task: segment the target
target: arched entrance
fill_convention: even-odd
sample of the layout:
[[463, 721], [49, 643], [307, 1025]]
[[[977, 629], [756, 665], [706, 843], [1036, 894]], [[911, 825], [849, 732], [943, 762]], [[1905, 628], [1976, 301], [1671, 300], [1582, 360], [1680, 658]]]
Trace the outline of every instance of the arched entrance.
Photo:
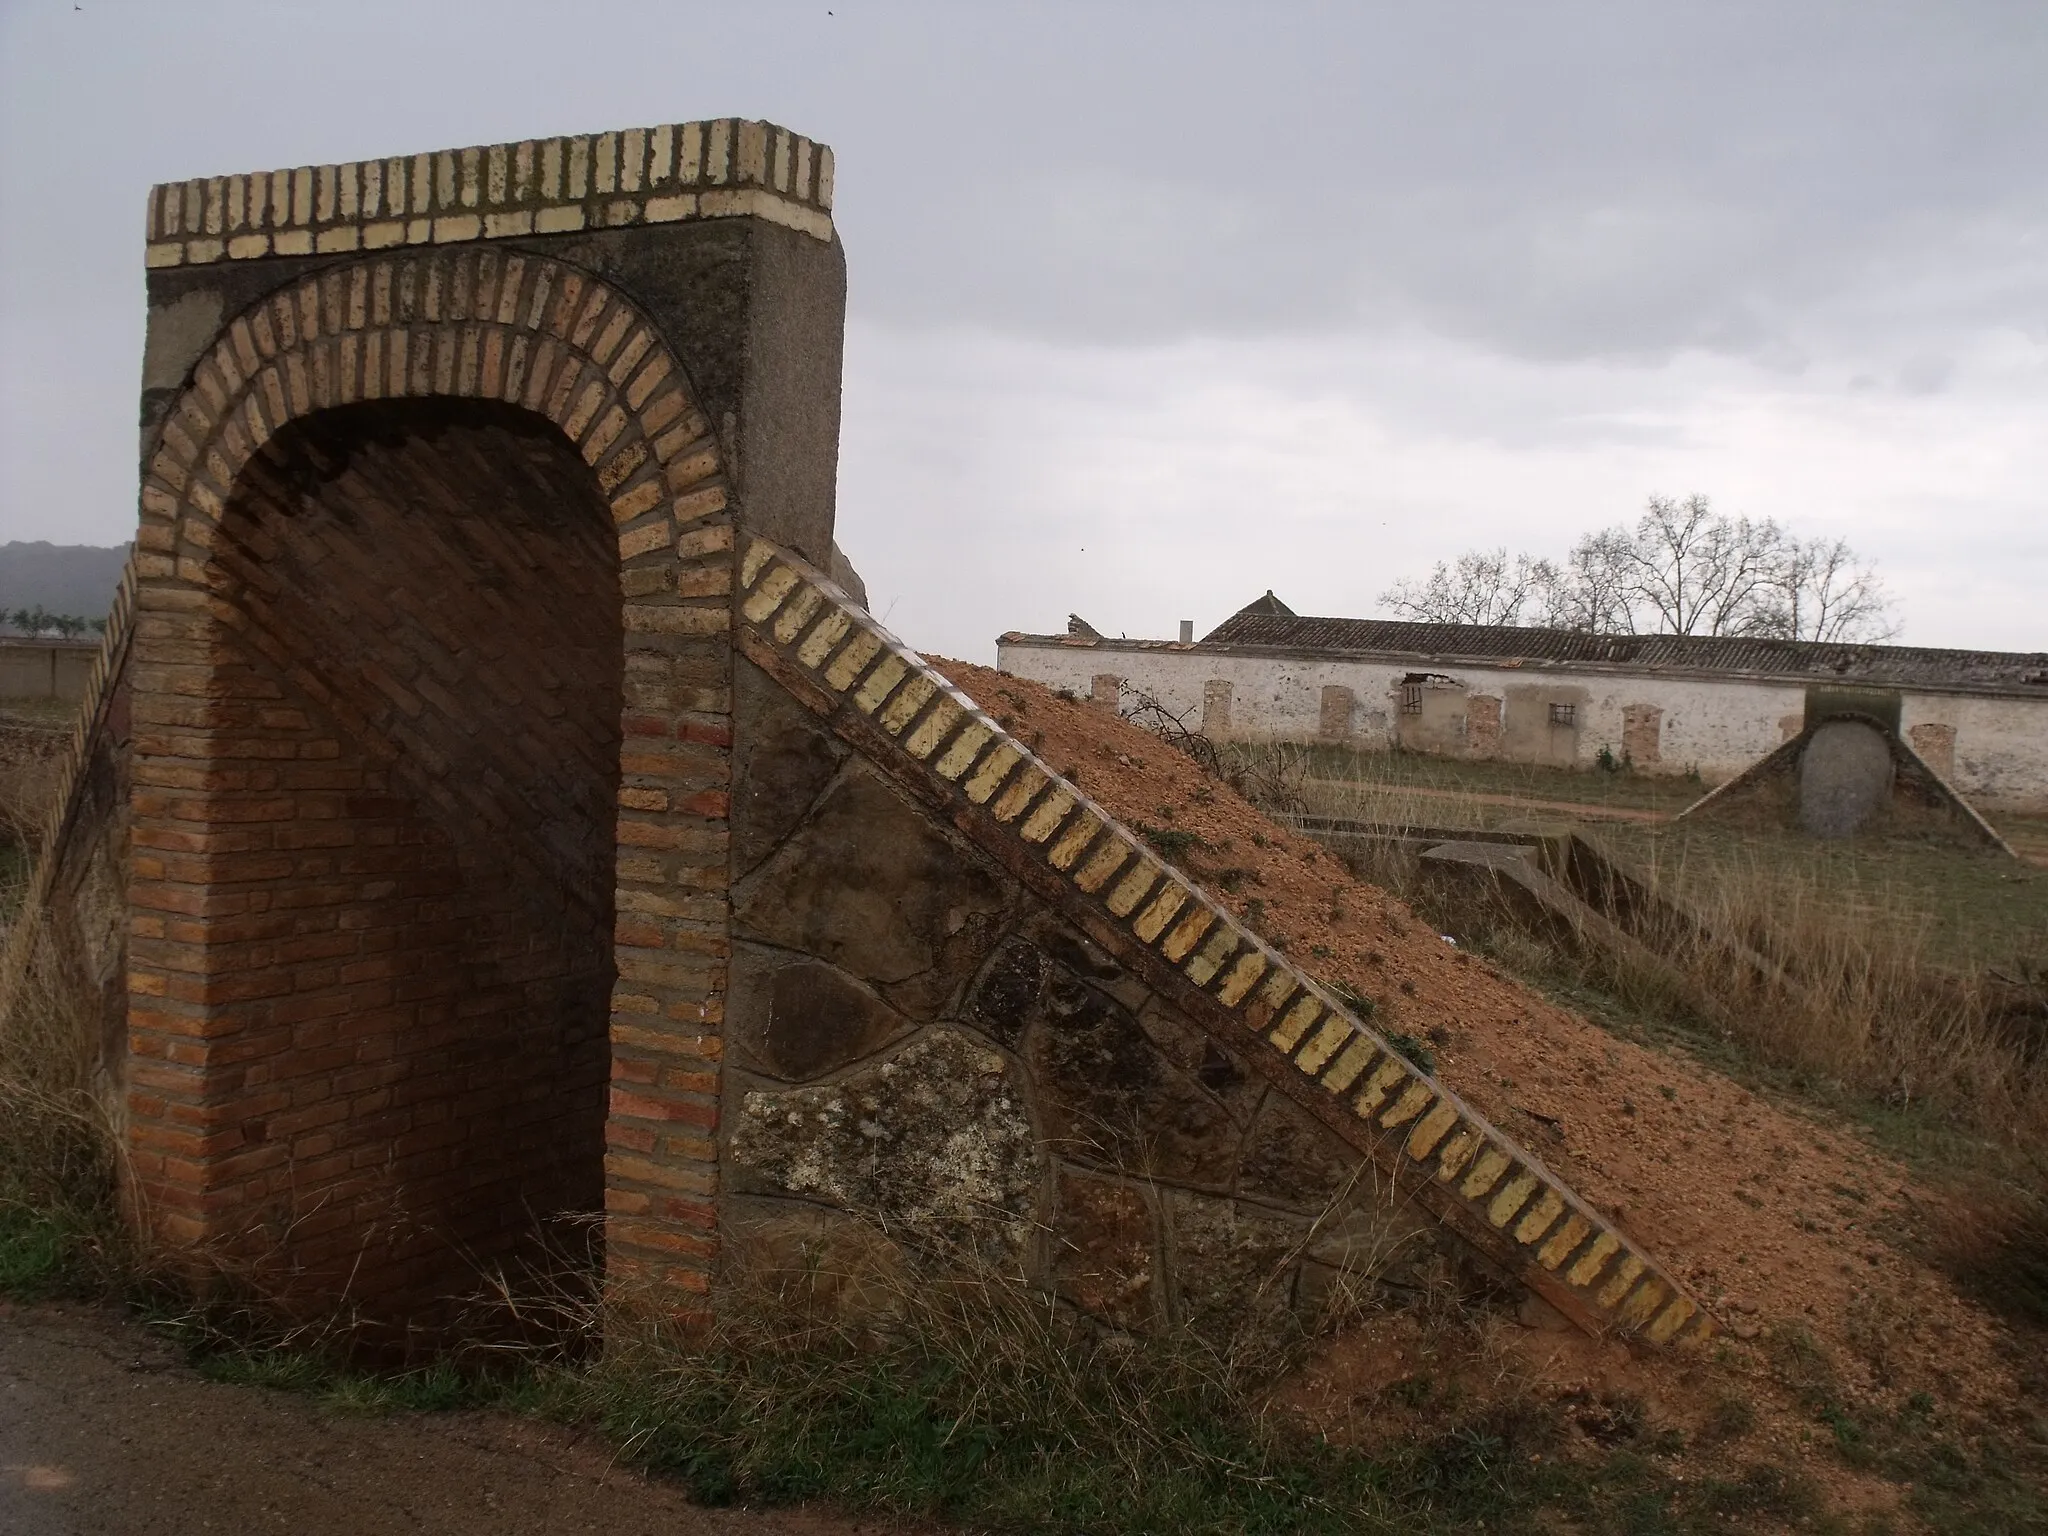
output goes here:
[[[715, 1107], [715, 1081], [660, 1071], [653, 1029], [633, 1035], [615, 1063], [606, 1023], [620, 976], [632, 980], [623, 1008], [674, 1013], [690, 987], [687, 929], [723, 929], [715, 914], [637, 898], [626, 922], [615, 909], [618, 848], [634, 847], [639, 884], [670, 885], [693, 818], [722, 823], [723, 761], [673, 748], [710, 692], [678, 693], [677, 673], [722, 666], [731, 547], [717, 448], [653, 325], [606, 285], [555, 262], [473, 253], [350, 264], [281, 292], [230, 323], [171, 413], [145, 487], [134, 648], [129, 1117], [137, 1196], [159, 1232], [288, 1294], [350, 1303], [372, 1317], [430, 1324], [492, 1271], [561, 1246], [606, 1204], [607, 1077], [673, 1091], [625, 1101], [627, 1150], [652, 1151], [686, 1184], [694, 1093]], [[652, 1200], [632, 1192], [629, 1167], [610, 1240], [631, 1250]], [[666, 1254], [689, 1251], [673, 1227], [710, 1216], [669, 1195], [655, 1236]]]
[[244, 467], [221, 522], [214, 554], [243, 627], [240, 661], [214, 668], [215, 708], [255, 734], [216, 742], [217, 775], [248, 788], [241, 879], [225, 879], [215, 936], [243, 956], [241, 1017], [266, 1040], [240, 1130], [253, 1162], [267, 1149], [292, 1182], [252, 1212], [284, 1270], [326, 1295], [413, 1317], [481, 1282], [477, 1272], [558, 1253], [601, 1208], [621, 672], [616, 542], [592, 473], [552, 423], [500, 402], [435, 399], [340, 406], [288, 424]]

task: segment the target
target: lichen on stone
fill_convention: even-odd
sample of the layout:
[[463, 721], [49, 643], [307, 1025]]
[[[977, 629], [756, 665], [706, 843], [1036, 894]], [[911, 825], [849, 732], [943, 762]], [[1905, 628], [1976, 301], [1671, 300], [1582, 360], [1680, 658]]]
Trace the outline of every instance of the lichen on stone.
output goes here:
[[969, 1248], [1012, 1261], [1023, 1252], [1033, 1228], [1042, 1164], [1031, 1120], [1006, 1058], [958, 1031], [935, 1028], [885, 1060], [829, 1086], [746, 1093], [729, 1148], [733, 1160], [787, 1193], [821, 1201], [867, 1218], [901, 1241], [941, 1249]]

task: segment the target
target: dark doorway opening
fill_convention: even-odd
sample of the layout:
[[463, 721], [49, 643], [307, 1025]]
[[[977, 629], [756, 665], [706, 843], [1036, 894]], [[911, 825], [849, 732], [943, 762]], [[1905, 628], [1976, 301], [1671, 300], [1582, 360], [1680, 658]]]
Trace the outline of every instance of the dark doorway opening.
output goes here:
[[243, 1105], [242, 1149], [217, 1169], [220, 1195], [248, 1214], [248, 1253], [288, 1295], [347, 1307], [404, 1339], [437, 1340], [504, 1276], [516, 1287], [594, 1263], [602, 1201], [622, 659], [616, 536], [593, 473], [551, 423], [497, 403], [427, 399], [321, 411], [280, 430], [242, 472], [215, 536], [216, 643], [203, 661], [196, 720], [209, 742], [209, 910], [200, 916], [225, 1041], [244, 1057], [216, 1088]]

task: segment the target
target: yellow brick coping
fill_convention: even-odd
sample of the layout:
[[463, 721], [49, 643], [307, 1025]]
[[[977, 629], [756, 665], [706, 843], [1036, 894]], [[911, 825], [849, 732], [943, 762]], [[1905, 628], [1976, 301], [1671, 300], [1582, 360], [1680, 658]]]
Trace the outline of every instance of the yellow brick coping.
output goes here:
[[726, 217], [757, 217], [830, 242], [834, 161], [831, 148], [768, 122], [726, 118], [170, 182], [150, 190], [146, 224], [146, 264], [153, 268], [446, 244]]
[[1382, 1156], [1463, 1209], [1467, 1229], [1479, 1223], [1538, 1290], [1573, 1303], [1597, 1327], [1658, 1342], [1703, 1340], [1714, 1332], [1714, 1321], [1684, 1287], [1575, 1195], [1535, 1158], [1405, 1057], [1326, 988], [1265, 942], [1013, 737], [926, 661], [899, 642], [825, 576], [767, 539], [751, 538], [738, 568], [737, 621], [752, 643], [765, 646], [839, 708], [856, 713], [901, 751], [900, 768], [927, 776], [935, 792], [958, 797], [989, 830], [998, 829], [1126, 938], [1164, 962], [1278, 1053], [1362, 1131]]

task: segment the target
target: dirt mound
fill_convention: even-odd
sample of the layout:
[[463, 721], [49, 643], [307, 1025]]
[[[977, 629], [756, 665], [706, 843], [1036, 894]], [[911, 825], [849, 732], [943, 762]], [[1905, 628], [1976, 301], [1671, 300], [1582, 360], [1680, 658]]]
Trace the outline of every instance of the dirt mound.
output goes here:
[[[1347, 984], [1375, 1003], [1377, 1025], [1428, 1045], [1438, 1077], [1532, 1150], [1703, 1296], [1731, 1327], [1721, 1366], [1765, 1379], [1769, 1341], [1809, 1333], [1844, 1369], [1841, 1391], [1901, 1398], [1924, 1389], [1957, 1406], [1993, 1412], [2012, 1401], [2017, 1383], [2007, 1361], [2027, 1357], [2000, 1323], [1958, 1294], [1947, 1278], [1907, 1251], [1918, 1207], [1934, 1198], [1854, 1133], [1764, 1099], [1689, 1057], [1637, 1046], [1551, 1003], [1445, 939], [1384, 891], [1357, 881], [1331, 854], [1270, 820], [1180, 752], [1103, 708], [970, 663], [934, 663], [1022, 740], [1317, 977]], [[1695, 1367], [1643, 1358], [1628, 1368], [1663, 1378]], [[1590, 1346], [1588, 1372], [1612, 1374], [1611, 1346]], [[1546, 1354], [1576, 1359], [1581, 1346], [1557, 1344]], [[1682, 1395], [1673, 1376], [1663, 1393]]]

